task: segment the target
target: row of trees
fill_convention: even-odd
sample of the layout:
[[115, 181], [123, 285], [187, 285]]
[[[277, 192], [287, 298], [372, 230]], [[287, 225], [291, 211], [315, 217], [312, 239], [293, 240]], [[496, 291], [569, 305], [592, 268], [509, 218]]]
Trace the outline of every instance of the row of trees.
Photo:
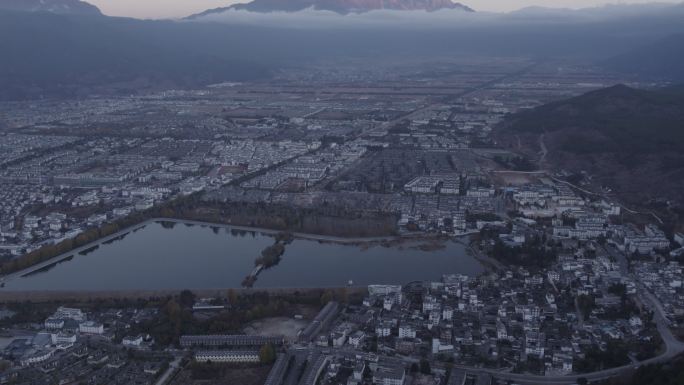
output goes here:
[[230, 202], [197, 200], [189, 204], [170, 206], [161, 210], [161, 217], [193, 220], [207, 222], [267, 228], [286, 232], [297, 231], [329, 235], [352, 236], [370, 236], [394, 234], [396, 230], [396, 217], [387, 213], [353, 210], [341, 205], [333, 205], [324, 203], [314, 208], [308, 208], [298, 207], [287, 204], [265, 204], [261, 202]]
[[527, 158], [519, 156], [511, 157], [503, 157], [496, 155], [493, 159], [496, 163], [508, 169], [516, 171], [534, 171], [538, 168]]
[[602, 350], [596, 347], [592, 347], [585, 353], [585, 357], [576, 361], [574, 365], [577, 372], [586, 373], [611, 368], [617, 367], [628, 364], [630, 360], [628, 355], [629, 349], [623, 341], [610, 340], [607, 344], [606, 350]]
[[552, 263], [557, 260], [557, 252], [552, 248], [547, 248], [541, 240], [534, 240], [525, 242], [522, 246], [514, 247], [507, 247], [500, 239], [496, 239], [490, 255], [494, 258], [505, 263], [530, 268], [544, 268], [548, 266]]
[[180, 197], [170, 201], [163, 205], [139, 212], [135, 212], [127, 216], [101, 226], [87, 229], [73, 239], [66, 239], [58, 243], [45, 246], [16, 258], [0, 264], [0, 274], [5, 275], [20, 271], [76, 249], [116, 233], [124, 229], [138, 225], [148, 220], [161, 217], [176, 218], [176, 213], [183, 213], [201, 203], [200, 195], [197, 193], [192, 195]]
[[162, 305], [158, 317], [135, 326], [141, 329], [135, 331], [151, 335], [161, 346], [172, 345], [177, 343], [182, 334], [237, 334], [247, 323], [258, 319], [286, 315], [291, 307], [291, 302], [280, 298], [274, 298], [263, 303], [246, 300], [240, 300], [236, 306], [231, 306], [230, 310], [222, 311], [208, 318], [199, 319], [193, 316], [191, 305], [185, 302], [181, 296], [177, 296], [166, 299], [168, 300]]
[[[280, 237], [278, 237], [273, 245], [266, 247], [262, 252], [260, 256], [255, 259], [254, 266], [261, 266], [265, 269], [271, 268], [279, 263], [285, 250], [285, 245], [280, 241]], [[257, 275], [251, 273], [243, 279], [242, 286], [246, 288], [252, 288], [257, 279]]]
[[283, 254], [285, 250], [285, 245], [279, 242], [277, 242], [263, 250], [260, 257], [255, 260], [255, 266], [262, 265], [266, 268], [269, 268], [276, 265], [280, 262], [280, 258]]
[[276, 352], [274, 348], [271, 344], [265, 344], [260, 348], [259, 355], [260, 360], [262, 364], [270, 364], [274, 362], [276, 358]]
[[13, 260], [7, 261], [0, 266], [0, 273], [5, 275], [20, 271], [60, 255], [64, 254], [102, 238], [116, 233], [122, 228], [118, 222], [107, 224], [99, 228], [93, 228], [89, 229], [72, 239], [66, 239], [56, 244], [48, 245], [42, 247]]

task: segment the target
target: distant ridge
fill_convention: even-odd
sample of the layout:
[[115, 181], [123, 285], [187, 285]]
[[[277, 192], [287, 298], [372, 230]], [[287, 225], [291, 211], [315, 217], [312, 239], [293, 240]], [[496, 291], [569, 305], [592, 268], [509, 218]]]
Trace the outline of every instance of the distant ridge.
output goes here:
[[469, 12], [475, 12], [472, 8], [450, 0], [254, 0], [248, 3], [236, 4], [228, 7], [224, 7], [208, 10], [188, 17], [185, 19], [195, 19], [232, 10], [241, 10], [260, 13], [281, 12], [296, 12], [310, 9], [334, 12], [340, 14], [363, 13], [375, 10], [395, 10], [412, 11], [419, 10], [431, 12], [446, 9], [454, 9]]
[[98, 7], [83, 1], [77, 0], [0, 0], [0, 9], [16, 11], [35, 12], [46, 12], [58, 14], [91, 15], [103, 15]]
[[684, 34], [677, 34], [664, 38], [653, 43], [630, 51], [624, 54], [616, 56], [605, 61], [604, 66], [621, 72], [656, 78], [667, 78], [679, 82], [684, 82]]

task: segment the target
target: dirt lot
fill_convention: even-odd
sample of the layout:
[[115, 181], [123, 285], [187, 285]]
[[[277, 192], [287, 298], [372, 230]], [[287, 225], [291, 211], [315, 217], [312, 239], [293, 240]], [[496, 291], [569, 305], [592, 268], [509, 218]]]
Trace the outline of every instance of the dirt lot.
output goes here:
[[281, 335], [290, 340], [296, 340], [299, 331], [306, 327], [308, 320], [298, 320], [293, 318], [281, 317], [274, 317], [255, 321], [246, 326], [243, 330], [245, 334], [270, 336], [277, 335]]
[[217, 370], [217, 377], [209, 379], [192, 379], [192, 370], [185, 369], [175, 377], [171, 384], [174, 385], [238, 385], [263, 385], [271, 368], [270, 365], [263, 366], [261, 365], [256, 366], [238, 365], [221, 365], [221, 370]]
[[513, 172], [508, 173], [506, 172], [500, 172], [492, 175], [496, 181], [498, 185], [507, 186], [513, 185], [514, 186], [521, 185], [538, 182], [539, 175], [533, 174], [525, 174]]

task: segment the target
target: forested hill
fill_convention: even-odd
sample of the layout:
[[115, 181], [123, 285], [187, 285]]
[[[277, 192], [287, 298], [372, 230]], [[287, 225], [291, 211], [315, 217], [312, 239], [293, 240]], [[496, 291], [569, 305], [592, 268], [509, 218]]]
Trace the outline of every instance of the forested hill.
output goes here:
[[677, 87], [656, 91], [639, 90], [622, 85], [618, 85], [592, 92], [570, 99], [544, 105], [533, 110], [516, 115], [510, 120], [507, 129], [517, 133], [546, 133], [559, 135], [561, 150], [580, 154], [630, 151], [641, 153], [655, 153], [684, 148], [684, 87]]
[[548, 151], [543, 166], [577, 173], [585, 170], [594, 177], [597, 184], [612, 187], [618, 195], [635, 202], [642, 202], [647, 198], [662, 198], [680, 201], [684, 200], [681, 192], [684, 187], [684, 102], [684, 87], [675, 87], [659, 90], [639, 90], [622, 85], [618, 85], [569, 99], [555, 102], [511, 116], [497, 129], [497, 136], [502, 143], [537, 158], [542, 139]]

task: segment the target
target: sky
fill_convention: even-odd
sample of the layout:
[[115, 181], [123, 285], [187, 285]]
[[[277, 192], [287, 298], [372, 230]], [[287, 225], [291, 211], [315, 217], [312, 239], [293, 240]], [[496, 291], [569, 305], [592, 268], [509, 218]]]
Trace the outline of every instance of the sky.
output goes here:
[[[240, 2], [249, 2], [250, 0], [119, 0], [85, 0], [100, 8], [105, 14], [112, 16], [123, 16], [141, 18], [179, 18], [203, 11], [207, 9], [225, 6]], [[645, 3], [652, 2], [652, 0], [615, 0], [611, 1], [601, 0], [459, 0], [465, 4], [478, 11], [506, 12], [529, 6], [535, 6], [575, 8], [598, 6], [610, 3]], [[682, 0], [658, 0], [658, 2], [679, 2]]]

